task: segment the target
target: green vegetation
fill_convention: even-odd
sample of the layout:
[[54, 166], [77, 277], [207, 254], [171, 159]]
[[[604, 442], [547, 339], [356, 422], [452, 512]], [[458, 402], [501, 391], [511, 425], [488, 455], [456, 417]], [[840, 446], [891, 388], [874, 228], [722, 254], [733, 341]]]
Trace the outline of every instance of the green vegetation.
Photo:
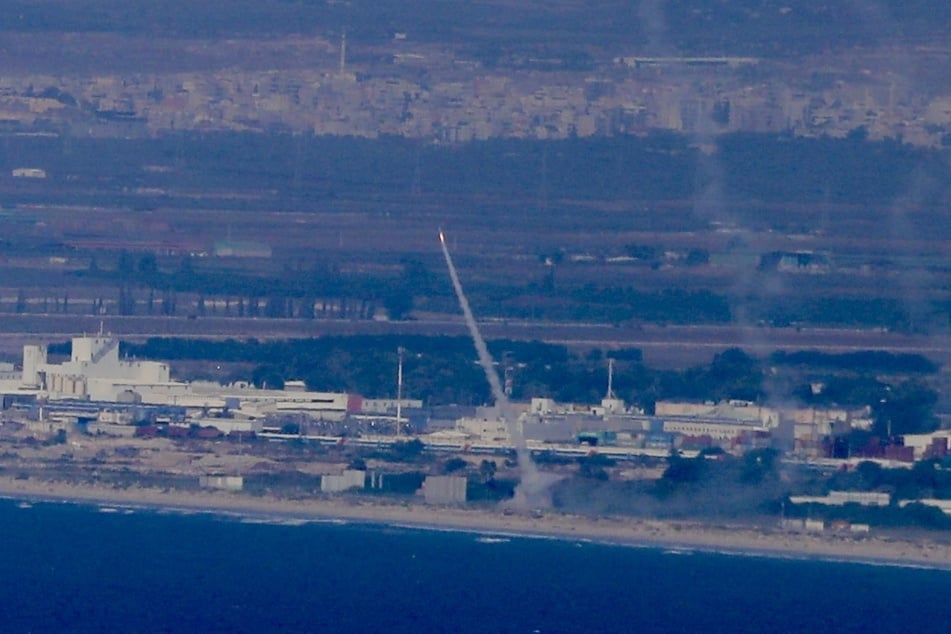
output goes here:
[[905, 374], [935, 374], [940, 366], [923, 356], [918, 354], [894, 353], [883, 351], [865, 351], [835, 354], [809, 350], [788, 353], [784, 351], [778, 351], [770, 355], [769, 360], [771, 364], [792, 366], [799, 365], [815, 368], [825, 368], [858, 372], [867, 372]]
[[497, 466], [496, 461], [484, 459], [480, 462], [479, 472], [482, 479], [486, 483], [493, 480], [497, 471]]
[[[851, 471], [820, 472], [810, 467], [782, 464], [776, 450], [758, 449], [739, 456], [716, 452], [701, 452], [696, 458], [685, 458], [673, 452], [660, 479], [627, 482], [614, 479], [582, 461], [574, 476], [561, 481], [553, 488], [553, 501], [561, 511], [593, 514], [610, 513], [652, 517], [706, 519], [748, 519], [753, 517], [806, 518], [864, 523], [880, 527], [913, 527], [944, 530], [951, 529], [951, 519], [936, 508], [914, 503], [902, 506], [900, 502], [928, 498], [951, 499], [951, 462], [934, 460], [918, 462], [912, 469], [887, 469], [874, 462], [863, 462]], [[821, 496], [833, 491], [884, 491], [892, 495], [891, 505], [883, 507], [868, 507], [853, 503], [837, 506], [814, 504], [793, 505], [790, 501], [791, 494]]]
[[[233, 191], [273, 191], [302, 205], [336, 196], [405, 193], [415, 177], [417, 163], [425, 179], [419, 184], [427, 194], [524, 194], [526, 183], [538, 183], [540, 165], [545, 157], [549, 195], [553, 198], [582, 199], [678, 200], [702, 182], [700, 151], [687, 136], [668, 132], [552, 141], [497, 139], [456, 146], [422, 145], [413, 139], [321, 137], [288, 133], [184, 132], [166, 134], [154, 139], [36, 138], [7, 140], [11, 156], [49, 156], [49, 173], [93, 177], [104, 171], [119, 180], [135, 179], [144, 186], [164, 190], [169, 183], [168, 174], [142, 174], [138, 167], [144, 163], [165, 164], [172, 158], [180, 168], [174, 178], [180, 189], [225, 189]], [[783, 134], [737, 133], [717, 136], [725, 197], [751, 200], [810, 202], [890, 202], [905, 191], [912, 174], [939, 182], [946, 168], [942, 151], [914, 147], [893, 139], [876, 141], [856, 139], [798, 138]], [[110, 192], [112, 199], [129, 198], [130, 206], [178, 204], [183, 201], [156, 194], [154, 200], [121, 192]], [[11, 169], [20, 163], [0, 159], [0, 167]], [[235, 205], [235, 200], [221, 202], [222, 207]], [[95, 194], [84, 191], [85, 203]]]
[[609, 480], [609, 475], [606, 469], [616, 464], [614, 460], [600, 454], [593, 454], [588, 456], [579, 457], [577, 461], [579, 465], [578, 474], [581, 477], [604, 481]]
[[790, 486], [780, 478], [780, 465], [773, 450], [755, 450], [741, 457], [724, 454], [702, 453], [695, 458], [684, 458], [675, 453], [668, 458], [668, 466], [659, 480], [620, 481], [601, 476], [582, 464], [575, 477], [562, 480], [553, 489], [553, 503], [562, 511], [592, 514], [622, 514], [651, 517], [676, 518], [748, 518], [760, 515], [778, 514], [779, 507], [776, 501], [788, 494]]
[[467, 500], [470, 502], [497, 502], [510, 499], [514, 496], [515, 489], [518, 483], [516, 480], [508, 479], [498, 479], [494, 478], [484, 481], [477, 481], [470, 478], [467, 484]]
[[[874, 435], [883, 439], [898, 435], [930, 432], [938, 428], [939, 421], [932, 414], [933, 407], [937, 403], [938, 393], [928, 383], [917, 377], [890, 383], [870, 375], [848, 373], [843, 375], [825, 377], [821, 383], [823, 388], [817, 393], [811, 385], [800, 385], [792, 394], [804, 403], [818, 405], [870, 406], [874, 422]], [[863, 437], [860, 432], [855, 438]]]
[[720, 452], [702, 452], [692, 459], [683, 458], [677, 453], [672, 453], [668, 460], [668, 466], [657, 485], [657, 495], [667, 496], [684, 487], [697, 486], [709, 480], [715, 480], [721, 483], [728, 482], [751, 486], [763, 484], [767, 479], [777, 479], [778, 452], [772, 449], [760, 449], [748, 452], [739, 458]]
[[442, 466], [442, 472], [445, 474], [452, 474], [465, 469], [468, 467], [468, 463], [463, 459], [456, 457], [452, 457], [445, 461]]
[[880, 526], [914, 526], [923, 528], [944, 530], [951, 529], [951, 518], [937, 508], [915, 503], [900, 506], [902, 501], [930, 498], [951, 500], [951, 462], [935, 460], [918, 461], [911, 469], [901, 468], [889, 469], [870, 461], [859, 463], [855, 469], [847, 471], [837, 471], [828, 475], [816, 474], [800, 480], [798, 488], [810, 495], [823, 495], [832, 490], [843, 491], [873, 491], [889, 493], [892, 497], [891, 504], [885, 507], [867, 507], [852, 503], [841, 506], [828, 506], [816, 504], [796, 505], [785, 504], [785, 513], [791, 517], [810, 517], [829, 521], [842, 520], [867, 523]]
[[[168, 133], [154, 139], [99, 139], [62, 136], [6, 137], [0, 168], [10, 170], [26, 160], [45, 165], [51, 175], [40, 193], [8, 189], [0, 195], [1, 206], [64, 204], [124, 210], [186, 209], [203, 212], [282, 210], [316, 214], [334, 214], [335, 201], [380, 200], [397, 214], [408, 190], [417, 186], [424, 205], [465, 200], [468, 230], [507, 221], [519, 231], [557, 225], [560, 232], [576, 225], [582, 213], [586, 229], [616, 230], [620, 215], [601, 211], [602, 201], [623, 210], [628, 228], [654, 232], [699, 231], [710, 243], [681, 245], [676, 266], [704, 268], [724, 252], [709, 235], [713, 224], [736, 220], [702, 214], [691, 205], [709, 184], [702, 168], [706, 157], [689, 136], [666, 133], [552, 141], [503, 139], [448, 146], [397, 138], [365, 139], [324, 137], [275, 131], [268, 133]], [[310, 319], [325, 317], [370, 319], [385, 311], [391, 319], [411, 318], [414, 310], [455, 310], [452, 292], [431, 251], [370, 255], [377, 267], [343, 266], [334, 258], [312, 253], [277, 256], [259, 271], [210, 258], [118, 253], [94, 247], [78, 247], [68, 237], [40, 238], [24, 232], [3, 245], [10, 253], [51, 254], [90, 262], [87, 270], [62, 272], [66, 283], [52, 291], [35, 289], [27, 274], [7, 303], [14, 312], [70, 312], [81, 298], [84, 310], [102, 313], [105, 299], [110, 313], [197, 316], [210, 315]], [[571, 264], [559, 244], [539, 246], [550, 266], [534, 264], [533, 279], [493, 274], [466, 284], [478, 315], [609, 322], [720, 323], [741, 319], [760, 324], [877, 326], [914, 332], [949, 323], [948, 299], [922, 291], [920, 306], [912, 306], [894, 289], [877, 289], [867, 297], [815, 290], [801, 295], [756, 293], [769, 279], [760, 271], [746, 289], [725, 289], [715, 278], [664, 289], [641, 275], [634, 280], [555, 274]], [[897, 139], [869, 140], [858, 133], [846, 139], [792, 137], [782, 134], [729, 134], [716, 138], [724, 208], [736, 203], [740, 217], [754, 205], [833, 206], [848, 215], [845, 205], [868, 206], [870, 218], [881, 219], [914, 187], [916, 208], [931, 213], [947, 207], [948, 189], [940, 187], [947, 167], [947, 150], [910, 147]], [[660, 267], [665, 255], [661, 245], [636, 242], [611, 248], [638, 260], [630, 268]], [[538, 183], [543, 162], [551, 208], [533, 208], [523, 216], [507, 213]], [[810, 215], [800, 220], [772, 220], [790, 232], [814, 229]], [[738, 218], [740, 223], [758, 230], [763, 220]], [[221, 233], [213, 229], [199, 239], [207, 244]], [[163, 165], [170, 169], [142, 172], [142, 165]]]
[[[656, 400], [688, 399], [701, 401], [735, 399], [766, 403], [779, 398], [814, 406], [869, 407], [874, 423], [872, 434], [856, 432], [851, 440], [853, 452], [865, 447], [872, 436], [886, 444], [891, 436], [932, 431], [939, 423], [932, 413], [938, 396], [926, 373], [937, 367], [922, 356], [869, 352], [830, 355], [815, 353], [776, 353], [768, 360], [770, 367], [736, 347], [716, 355], [710, 364], [681, 370], [654, 370], [644, 365], [639, 349], [603, 350], [595, 348], [584, 354], [571, 353], [565, 346], [535, 342], [496, 340], [489, 342], [490, 351], [512, 378], [513, 398], [549, 397], [561, 402], [598, 403], [603, 396], [608, 382], [606, 356], [615, 360], [614, 391], [621, 398], [652, 413]], [[471, 341], [465, 337], [384, 336], [355, 336], [272, 342], [154, 338], [143, 344], [121, 344], [122, 355], [169, 360], [204, 360], [237, 365], [231, 379], [251, 379], [257, 386], [281, 387], [286, 379], [303, 379], [311, 389], [354, 392], [370, 398], [394, 395], [398, 348], [404, 348], [404, 394], [430, 405], [455, 404], [479, 405], [490, 401], [489, 387], [477, 363]], [[400, 447], [400, 455], [412, 460], [414, 447]], [[51, 353], [68, 354], [68, 346], [52, 345]]]
[[620, 322], [636, 319], [650, 322], [675, 323], [723, 323], [731, 321], [731, 312], [727, 297], [706, 290], [692, 291], [677, 289], [667, 289], [657, 292], [642, 292], [632, 288], [602, 288], [592, 284], [575, 292], [572, 298], [576, 303], [571, 314], [566, 316], [570, 319], [585, 321], [592, 320], [599, 321]]
[[409, 471], [411, 472], [393, 473], [385, 473], [382, 482], [382, 488], [378, 489], [368, 489], [366, 493], [375, 494], [414, 495], [422, 487], [426, 474], [420, 471]]
[[862, 462], [853, 470], [836, 473], [826, 479], [820, 479], [812, 483], [812, 490], [823, 493], [829, 490], [884, 491], [891, 493], [896, 500], [909, 500], [923, 498], [951, 499], [951, 473], [950, 464], [944, 464], [939, 459], [918, 461], [911, 469], [902, 468], [890, 469], [870, 461]]
[[424, 443], [418, 439], [414, 439], [407, 441], [398, 441], [392, 444], [386, 451], [374, 452], [368, 456], [390, 462], [401, 463], [418, 464], [424, 462], [428, 462], [432, 460], [431, 456], [423, 453], [425, 448]]

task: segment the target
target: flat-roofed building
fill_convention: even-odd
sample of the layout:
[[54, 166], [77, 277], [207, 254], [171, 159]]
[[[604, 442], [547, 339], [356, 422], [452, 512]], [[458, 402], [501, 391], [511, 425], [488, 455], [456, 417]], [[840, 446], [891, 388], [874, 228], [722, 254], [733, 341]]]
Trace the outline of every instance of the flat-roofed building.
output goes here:
[[327, 493], [336, 493], [356, 489], [360, 489], [364, 488], [366, 480], [366, 472], [362, 470], [348, 469], [338, 475], [334, 474], [324, 475], [321, 478], [321, 491]]
[[466, 502], [467, 478], [460, 476], [427, 476], [423, 484], [423, 488], [424, 498], [427, 504], [461, 504]]
[[109, 336], [73, 337], [70, 361], [58, 364], [48, 363], [46, 346], [28, 345], [23, 348], [23, 370], [21, 382], [24, 387], [35, 387], [45, 392], [48, 398], [54, 399], [69, 398], [82, 398], [100, 401], [115, 401], [119, 393], [136, 386], [171, 382], [168, 364], [153, 361], [123, 360], [119, 359], [119, 341]]

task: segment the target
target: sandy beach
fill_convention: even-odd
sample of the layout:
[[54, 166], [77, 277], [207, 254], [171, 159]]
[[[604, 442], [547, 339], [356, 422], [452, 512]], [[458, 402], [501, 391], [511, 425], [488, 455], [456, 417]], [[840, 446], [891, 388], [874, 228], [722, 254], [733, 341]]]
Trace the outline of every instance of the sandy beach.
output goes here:
[[298, 519], [332, 519], [439, 529], [461, 530], [476, 533], [539, 536], [634, 545], [790, 557], [801, 557], [924, 566], [951, 570], [951, 543], [920, 539], [910, 540], [875, 535], [855, 536], [830, 533], [794, 533], [775, 529], [652, 520], [623, 517], [585, 517], [552, 512], [525, 514], [494, 508], [435, 507], [416, 502], [360, 499], [356, 497], [291, 499], [218, 491], [180, 491], [136, 487], [112, 488], [43, 480], [0, 477], [0, 496], [10, 498], [173, 509], [187, 511], [240, 514]]

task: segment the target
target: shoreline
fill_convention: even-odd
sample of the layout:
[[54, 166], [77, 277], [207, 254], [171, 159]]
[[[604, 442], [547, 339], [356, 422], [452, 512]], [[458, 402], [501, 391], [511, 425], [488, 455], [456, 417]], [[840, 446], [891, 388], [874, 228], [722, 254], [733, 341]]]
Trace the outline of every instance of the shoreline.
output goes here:
[[789, 532], [763, 527], [716, 525], [693, 521], [658, 520], [619, 516], [589, 517], [546, 511], [540, 516], [503, 512], [502, 508], [431, 507], [415, 501], [367, 500], [348, 498], [287, 499], [271, 497], [253, 497], [246, 494], [212, 490], [184, 491], [133, 487], [118, 489], [35, 479], [21, 480], [6, 476], [0, 478], [0, 498], [57, 503], [90, 504], [108, 508], [113, 506], [155, 511], [190, 512], [302, 522], [319, 521], [345, 523], [352, 522], [424, 530], [456, 531], [486, 536], [542, 538], [677, 551], [696, 551], [721, 554], [918, 567], [951, 571], [951, 541], [913, 540], [873, 535], [858, 537], [844, 535]]

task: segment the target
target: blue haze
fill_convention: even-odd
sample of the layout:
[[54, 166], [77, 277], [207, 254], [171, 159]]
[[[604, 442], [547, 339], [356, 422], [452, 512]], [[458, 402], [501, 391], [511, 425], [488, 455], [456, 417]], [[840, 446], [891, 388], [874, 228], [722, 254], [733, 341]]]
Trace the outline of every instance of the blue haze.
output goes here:
[[15, 501], [0, 500], [0, 620], [3, 632], [653, 632], [949, 632], [951, 571], [689, 552], [517, 537], [488, 543], [475, 534], [354, 524], [311, 523], [302, 525], [263, 523], [207, 514], [187, 515], [149, 511], [102, 513], [94, 506], [42, 503], [21, 509]]

